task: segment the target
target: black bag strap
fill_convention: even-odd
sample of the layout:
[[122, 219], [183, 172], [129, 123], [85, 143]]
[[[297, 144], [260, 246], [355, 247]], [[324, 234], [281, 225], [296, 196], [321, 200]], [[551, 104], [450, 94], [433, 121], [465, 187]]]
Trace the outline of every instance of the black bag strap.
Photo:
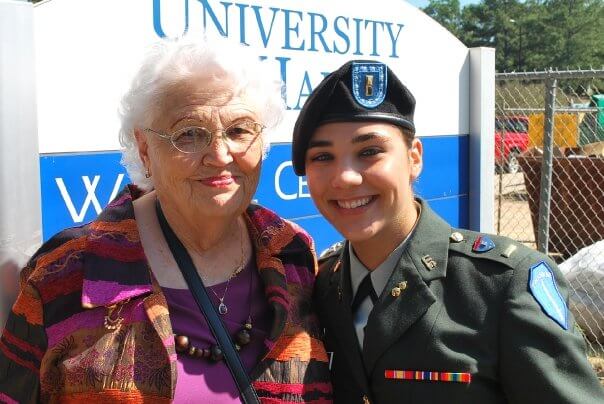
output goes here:
[[223, 352], [225, 361], [230, 371], [241, 394], [241, 399], [244, 404], [259, 404], [259, 400], [255, 390], [244, 368], [230, 336], [218, 315], [215, 308], [210, 299], [201, 278], [197, 272], [191, 258], [186, 249], [170, 227], [164, 215], [158, 200], [156, 200], [156, 210], [159, 223], [165, 238], [177, 264], [187, 284], [201, 311], [209, 325], [214, 336]]

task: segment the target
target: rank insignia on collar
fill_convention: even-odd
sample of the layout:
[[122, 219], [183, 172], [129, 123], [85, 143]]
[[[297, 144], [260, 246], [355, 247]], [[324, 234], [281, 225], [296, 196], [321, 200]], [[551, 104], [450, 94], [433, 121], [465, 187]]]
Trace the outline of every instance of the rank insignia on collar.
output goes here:
[[568, 310], [565, 302], [558, 290], [555, 279], [550, 267], [543, 261], [530, 268], [529, 279], [529, 288], [530, 292], [541, 307], [544, 312], [564, 329], [568, 331]]
[[351, 71], [352, 79], [352, 89], [353, 95], [357, 103], [366, 108], [376, 108], [384, 101], [387, 90], [387, 70], [385, 64], [377, 62], [353, 62]]
[[426, 268], [426, 269], [431, 270], [435, 269], [437, 267], [437, 263], [431, 256], [427, 255], [426, 255], [421, 258], [421, 260], [422, 262]]
[[477, 237], [473, 244], [472, 251], [475, 252], [480, 252], [478, 253], [486, 252], [492, 250], [495, 246], [494, 242], [487, 236], [483, 235]]

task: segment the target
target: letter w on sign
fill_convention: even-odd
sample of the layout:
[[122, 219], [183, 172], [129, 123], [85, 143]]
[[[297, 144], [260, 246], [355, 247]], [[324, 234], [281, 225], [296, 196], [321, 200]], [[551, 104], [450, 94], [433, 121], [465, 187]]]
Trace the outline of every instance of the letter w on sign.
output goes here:
[[[97, 215], [103, 210], [96, 194], [96, 190], [101, 177], [99, 175], [95, 175], [91, 181], [89, 176], [81, 176], [86, 192], [86, 197], [78, 213], [72, 199], [62, 177], [55, 178], [55, 181], [71, 217], [74, 223], [82, 223], [91, 203], [94, 208]], [[108, 203], [115, 198], [121, 186], [124, 175], [125, 174], [119, 173], [111, 193], [106, 203]]]

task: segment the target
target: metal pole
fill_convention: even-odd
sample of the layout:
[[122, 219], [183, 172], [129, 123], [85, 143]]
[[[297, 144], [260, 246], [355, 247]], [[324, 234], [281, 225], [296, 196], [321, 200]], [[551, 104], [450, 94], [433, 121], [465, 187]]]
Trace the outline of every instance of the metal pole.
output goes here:
[[[498, 182], [499, 180], [498, 189], [498, 197], [497, 218], [497, 234], [500, 235], [501, 233], [502, 199], [503, 188], [502, 184], [503, 180], [504, 163], [501, 163], [498, 168], [499, 170], [499, 175]], [[503, 136], [505, 136], [505, 129], [502, 134], [500, 145], [500, 157], [501, 161], [504, 161], [504, 140]]]
[[517, 70], [519, 71], [521, 70], [522, 60], [522, 24], [518, 24], [519, 30], [519, 41], [518, 60], [518, 66]]
[[539, 224], [538, 225], [538, 250], [546, 255], [548, 251], [550, 214], [550, 205], [552, 181], [553, 142], [555, 103], [557, 83], [557, 79], [550, 76], [545, 80], [546, 98], [544, 125], [543, 152], [542, 159], [540, 189]]
[[602, 69], [572, 70], [568, 70], [560, 71], [551, 69], [547, 71], [521, 72], [497, 73], [495, 79], [496, 81], [509, 80], [523, 80], [521, 79], [529, 80], [533, 79], [540, 80], [546, 77], [560, 79], [573, 79], [584, 78], [591, 79], [604, 77], [604, 66]]

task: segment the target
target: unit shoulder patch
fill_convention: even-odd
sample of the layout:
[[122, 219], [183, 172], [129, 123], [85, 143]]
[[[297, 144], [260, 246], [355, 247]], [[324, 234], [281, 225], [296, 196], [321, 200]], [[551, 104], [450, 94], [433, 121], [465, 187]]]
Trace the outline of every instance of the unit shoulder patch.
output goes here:
[[530, 268], [529, 279], [529, 290], [544, 312], [564, 329], [568, 330], [569, 326], [568, 315], [568, 308], [558, 289], [553, 273], [551, 269], [546, 262], [542, 261]]

